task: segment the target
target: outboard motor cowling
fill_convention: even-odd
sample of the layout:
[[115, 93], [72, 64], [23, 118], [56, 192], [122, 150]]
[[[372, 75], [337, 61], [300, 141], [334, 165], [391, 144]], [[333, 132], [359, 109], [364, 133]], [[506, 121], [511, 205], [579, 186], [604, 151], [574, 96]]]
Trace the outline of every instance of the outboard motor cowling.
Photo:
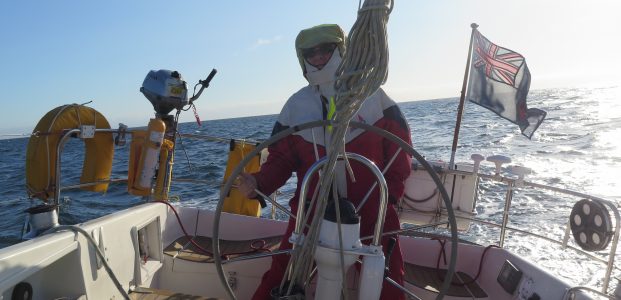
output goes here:
[[178, 72], [163, 69], [161, 70], [151, 70], [147, 75], [140, 90], [152, 104], [155, 110], [158, 115], [166, 115], [174, 109], [181, 109], [189, 103], [187, 93], [187, 85]]

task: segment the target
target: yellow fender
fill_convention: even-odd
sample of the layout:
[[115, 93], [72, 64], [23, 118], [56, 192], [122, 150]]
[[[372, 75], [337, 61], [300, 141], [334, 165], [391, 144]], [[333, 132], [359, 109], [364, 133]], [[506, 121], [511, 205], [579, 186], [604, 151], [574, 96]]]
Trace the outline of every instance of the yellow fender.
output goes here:
[[[222, 211], [236, 214], [259, 217], [261, 214], [261, 207], [259, 202], [255, 199], [249, 199], [243, 196], [236, 187], [231, 189], [223, 204]], [[254, 144], [245, 143], [244, 141], [239, 141], [231, 140], [229, 156], [226, 168], [223, 182], [226, 182], [234, 169], [244, 157], [256, 147]], [[253, 173], [258, 171], [260, 167], [260, 158], [258, 154], [248, 163], [243, 171], [247, 173]]]
[[[92, 108], [76, 104], [71, 104], [57, 107], [50, 111], [38, 122], [28, 143], [26, 157], [26, 184], [29, 197], [36, 197], [44, 201], [53, 196], [55, 191], [57, 146], [65, 130], [78, 128], [82, 125], [93, 125], [98, 129], [110, 129], [110, 125], [104, 116]], [[83, 139], [85, 146], [85, 153], [80, 183], [109, 180], [111, 171], [114, 148], [112, 133], [96, 133], [93, 138]], [[81, 189], [96, 192], [105, 192], [108, 187], [108, 182], [86, 187]]]

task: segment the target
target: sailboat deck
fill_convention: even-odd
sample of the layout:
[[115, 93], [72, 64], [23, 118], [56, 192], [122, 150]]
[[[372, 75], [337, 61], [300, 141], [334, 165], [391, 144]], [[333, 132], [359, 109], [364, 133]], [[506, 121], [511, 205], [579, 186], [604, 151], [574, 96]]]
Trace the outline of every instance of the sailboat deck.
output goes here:
[[[175, 240], [164, 249], [164, 254], [168, 255], [175, 258], [200, 263], [214, 263], [214, 257], [206, 253], [200, 249], [201, 248], [209, 252], [213, 252], [212, 247], [213, 240], [209, 237], [201, 236], [196, 236], [192, 237], [194, 242], [201, 247], [196, 247], [185, 235]], [[230, 259], [250, 254], [261, 252], [270, 252], [278, 249], [282, 236], [274, 236], [265, 238], [250, 240], [220, 240], [220, 251], [223, 257]]]
[[[248, 240], [221, 240], [220, 243], [221, 252], [224, 258], [230, 259], [259, 252], [269, 252], [278, 249], [283, 236], [274, 236], [260, 239]], [[425, 290], [436, 293], [440, 290], [446, 270], [422, 266], [407, 262], [404, 264], [405, 270], [405, 275], [404, 280], [409, 283]], [[164, 254], [174, 258], [199, 263], [214, 263], [214, 257], [205, 253], [190, 241], [185, 235], [175, 240], [164, 249]], [[484, 298], [488, 297], [487, 293], [473, 280], [471, 276], [463, 272], [457, 272], [450, 289], [447, 293], [448, 296], [473, 298]], [[194, 296], [175, 294], [165, 291], [162, 294], [155, 290], [139, 293], [133, 299], [147, 299], [151, 300], [168, 299], [215, 299], [213, 298], [193, 298]], [[193, 241], [205, 250], [212, 252], [212, 244], [213, 240], [209, 237], [201, 236], [192, 236]]]
[[140, 288], [139, 290], [131, 292], [129, 295], [131, 300], [217, 300], [220, 298], [215, 298], [199, 296], [191, 295], [182, 293], [178, 293], [165, 290], [156, 289], [148, 288]]

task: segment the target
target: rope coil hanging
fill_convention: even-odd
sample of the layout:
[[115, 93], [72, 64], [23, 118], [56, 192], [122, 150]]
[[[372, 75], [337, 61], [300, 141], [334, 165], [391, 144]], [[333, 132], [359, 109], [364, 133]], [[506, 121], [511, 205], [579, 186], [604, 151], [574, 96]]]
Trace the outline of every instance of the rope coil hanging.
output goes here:
[[[304, 244], [295, 251], [290, 259], [288, 268], [290, 281], [288, 295], [294, 285], [303, 286], [312, 277], [313, 263], [313, 258], [319, 234], [320, 223], [323, 218], [334, 178], [334, 171], [337, 159], [339, 154], [344, 154], [345, 145], [344, 141], [349, 122], [359, 109], [366, 98], [374, 94], [386, 80], [388, 73], [388, 49], [386, 29], [388, 18], [394, 4], [392, 0], [366, 0], [358, 12], [358, 17], [347, 38], [347, 47], [343, 59], [336, 73], [337, 77], [335, 83], [336, 99], [332, 99], [336, 106], [336, 113], [332, 119], [336, 124], [327, 148], [328, 161], [322, 171], [318, 200], [313, 219]], [[281, 289], [285, 286], [281, 283]]]

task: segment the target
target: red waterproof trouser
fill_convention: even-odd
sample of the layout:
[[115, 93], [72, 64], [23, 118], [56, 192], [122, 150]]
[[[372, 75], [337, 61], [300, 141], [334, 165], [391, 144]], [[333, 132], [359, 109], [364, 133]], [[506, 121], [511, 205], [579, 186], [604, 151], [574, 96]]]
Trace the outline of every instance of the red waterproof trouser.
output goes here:
[[[252, 299], [255, 300], [265, 300], [270, 299], [270, 291], [275, 287], [280, 286], [281, 280], [284, 275], [287, 265], [289, 257], [285, 255], [272, 256], [272, 261], [270, 269], [263, 275], [261, 283], [257, 289]], [[404, 274], [403, 261], [398, 239], [391, 256], [390, 267], [390, 278], [396, 282], [403, 286], [403, 278]], [[405, 299], [404, 293], [390, 284], [384, 281], [380, 299], [391, 300], [395, 299], [400, 300]], [[388, 207], [384, 231], [390, 231], [399, 229], [399, 223], [396, 211], [392, 205]], [[291, 249], [291, 245], [288, 240], [295, 226], [295, 220], [290, 219], [288, 226], [280, 245], [280, 249]], [[368, 224], [373, 226], [364, 226], [361, 223], [361, 236], [368, 236], [373, 234], [373, 229], [374, 224]], [[383, 249], [385, 253], [388, 244], [389, 236], [382, 239]]]

